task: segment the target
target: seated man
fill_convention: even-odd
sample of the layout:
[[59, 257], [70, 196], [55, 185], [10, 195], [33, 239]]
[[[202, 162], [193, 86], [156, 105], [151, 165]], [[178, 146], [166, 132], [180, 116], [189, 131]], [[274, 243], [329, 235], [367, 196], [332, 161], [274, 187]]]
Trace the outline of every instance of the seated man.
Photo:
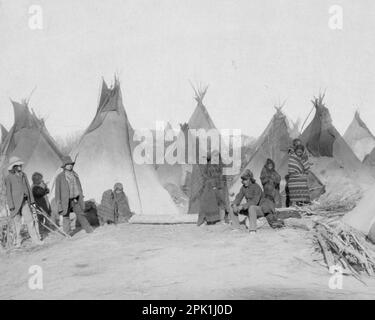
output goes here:
[[[241, 178], [242, 186], [239, 192], [236, 196], [232, 204], [233, 213], [238, 216], [239, 221], [241, 222], [245, 221], [246, 224], [248, 224], [248, 214], [250, 206], [256, 206], [259, 204], [262, 194], [262, 190], [260, 186], [256, 182], [251, 171], [248, 169], [242, 174]], [[246, 199], [246, 203], [242, 205], [241, 203], [244, 197]]]
[[[233, 211], [239, 215], [239, 220], [245, 220], [245, 223], [248, 228], [250, 233], [256, 232], [257, 228], [257, 218], [265, 217], [272, 228], [279, 228], [284, 226], [283, 222], [277, 219], [275, 209], [274, 188], [270, 185], [265, 185], [265, 191], [263, 195], [260, 186], [256, 184], [255, 180], [251, 177], [253, 176], [250, 170], [241, 177], [243, 185], [233, 204]], [[249, 201], [244, 205], [240, 205], [242, 199], [244, 194], [249, 194], [246, 198]], [[252, 186], [249, 190], [248, 188]]]

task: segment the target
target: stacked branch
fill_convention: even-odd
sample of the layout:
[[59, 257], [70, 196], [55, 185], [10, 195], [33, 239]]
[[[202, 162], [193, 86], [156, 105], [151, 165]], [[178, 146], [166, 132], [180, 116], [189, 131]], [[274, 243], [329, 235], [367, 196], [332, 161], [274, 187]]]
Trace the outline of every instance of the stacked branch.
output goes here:
[[366, 240], [364, 236], [355, 230], [341, 223], [337, 223], [333, 226], [322, 222], [315, 222], [314, 231], [314, 235], [315, 243], [323, 255], [328, 268], [338, 265], [342, 267], [345, 273], [350, 274], [360, 280], [361, 275], [366, 274], [373, 277], [375, 274], [375, 251], [373, 246], [368, 242]]
[[323, 216], [329, 218], [342, 216], [348, 212], [354, 209], [362, 196], [361, 192], [357, 192], [352, 194], [344, 196], [330, 197], [323, 198], [319, 202], [315, 201], [312, 204], [304, 206], [298, 208], [299, 211], [309, 216], [316, 215]]

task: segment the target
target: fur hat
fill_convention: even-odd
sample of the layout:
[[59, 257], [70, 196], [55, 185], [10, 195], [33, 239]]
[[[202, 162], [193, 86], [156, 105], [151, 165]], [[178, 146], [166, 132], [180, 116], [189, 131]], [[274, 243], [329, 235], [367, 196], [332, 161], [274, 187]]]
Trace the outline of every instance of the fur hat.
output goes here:
[[115, 183], [114, 188], [112, 189], [117, 190], [115, 189], [123, 190], [123, 186], [122, 183]]
[[251, 180], [255, 179], [254, 178], [252, 171], [250, 169], [246, 169], [242, 175], [241, 174], [241, 179], [246, 180], [250, 179]]

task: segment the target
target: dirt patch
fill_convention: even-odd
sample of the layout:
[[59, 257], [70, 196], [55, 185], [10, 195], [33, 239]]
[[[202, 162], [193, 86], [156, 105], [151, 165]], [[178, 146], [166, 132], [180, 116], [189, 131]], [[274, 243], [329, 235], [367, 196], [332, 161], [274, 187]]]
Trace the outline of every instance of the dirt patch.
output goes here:
[[[311, 239], [305, 230], [289, 228], [275, 231], [265, 225], [252, 237], [245, 231], [233, 231], [228, 225], [219, 225], [198, 227], [194, 225], [123, 225], [99, 227], [93, 234], [78, 233], [76, 237], [69, 240], [54, 239], [49, 241], [48, 246], [34, 250], [31, 246], [24, 250], [6, 255], [2, 255], [0, 262], [1, 299], [256, 299], [374, 299], [375, 283], [374, 279], [366, 279], [367, 287], [351, 277], [343, 277], [343, 290], [330, 290], [328, 284], [330, 275], [326, 269], [315, 260]], [[37, 291], [28, 289], [28, 268], [32, 265], [40, 265], [43, 270], [43, 290]]]

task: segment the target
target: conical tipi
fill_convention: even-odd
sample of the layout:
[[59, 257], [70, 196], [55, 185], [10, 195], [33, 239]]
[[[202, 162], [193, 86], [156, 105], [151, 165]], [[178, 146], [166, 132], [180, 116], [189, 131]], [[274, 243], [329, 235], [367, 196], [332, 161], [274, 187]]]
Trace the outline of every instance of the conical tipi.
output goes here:
[[[286, 116], [282, 111], [280, 107], [275, 107], [276, 112], [269, 123], [266, 128], [258, 139], [254, 147], [255, 150], [247, 164], [242, 170], [250, 169], [253, 173], [256, 180], [259, 181], [260, 174], [267, 158], [271, 158], [275, 163], [276, 169], [283, 178], [287, 173], [288, 148], [291, 144], [292, 140], [289, 134], [289, 128]], [[240, 175], [238, 175], [235, 179], [231, 187], [231, 192], [236, 193], [239, 191], [241, 186]]]
[[308, 150], [314, 157], [325, 157], [334, 158], [340, 166], [344, 168], [348, 173], [352, 174], [359, 173], [363, 168], [362, 164], [352, 150], [345, 141], [341, 135], [333, 125], [331, 117], [328, 108], [323, 104], [324, 95], [320, 95], [318, 98], [314, 98], [312, 102], [315, 108], [316, 113], [312, 121], [302, 134], [301, 139]]
[[344, 139], [351, 148], [357, 157], [362, 161], [364, 160], [365, 156], [369, 154], [375, 146], [375, 138], [371, 132], [361, 118], [358, 111], [356, 111], [353, 119], [346, 131], [343, 137]]
[[48, 132], [43, 121], [37, 118], [35, 114], [30, 112], [26, 102], [20, 103], [11, 101], [14, 109], [14, 124], [1, 147], [1, 154], [7, 159], [13, 156], [18, 156], [25, 162], [24, 171], [30, 176], [36, 171], [41, 172], [47, 180], [49, 177], [53, 176], [54, 173], [61, 164], [61, 158], [62, 156], [55, 142]]
[[178, 210], [166, 190], [160, 185], [155, 171], [152, 165], [134, 163], [133, 154], [135, 144], [133, 140], [134, 131], [129, 121], [123, 105], [119, 81], [116, 79], [113, 87], [109, 89], [103, 79], [102, 89], [96, 116], [84, 134], [76, 150], [72, 150], [72, 157], [76, 159], [75, 169], [80, 177], [86, 198], [93, 198], [99, 202], [104, 191], [112, 187], [117, 182], [123, 183], [125, 192], [129, 200], [130, 209], [137, 214], [156, 215], [172, 215], [177, 214]]
[[[290, 122], [286, 116], [282, 111], [282, 106], [276, 107], [275, 105], [276, 112], [268, 125], [256, 142], [255, 146], [255, 150], [246, 166], [243, 168], [241, 173], [248, 169], [252, 171], [256, 180], [260, 183], [260, 174], [268, 157], [274, 161], [276, 170], [280, 175], [282, 179], [282, 184], [284, 184], [284, 179], [288, 172], [288, 150], [292, 143], [292, 139], [291, 134], [293, 134], [293, 138], [297, 138], [297, 132], [298, 122], [292, 125], [291, 127]], [[310, 171], [308, 177], [311, 199], [315, 199], [325, 192], [324, 186], [314, 173]], [[231, 193], [237, 193], [241, 187], [240, 174], [235, 179], [230, 190]]]
[[195, 109], [188, 122], [189, 129], [206, 129], [204, 130], [217, 129], [207, 110], [203, 103], [203, 100], [207, 92], [208, 86], [205, 87], [202, 87], [197, 89], [193, 87], [193, 89], [195, 93], [195, 100], [197, 101], [197, 105]]

